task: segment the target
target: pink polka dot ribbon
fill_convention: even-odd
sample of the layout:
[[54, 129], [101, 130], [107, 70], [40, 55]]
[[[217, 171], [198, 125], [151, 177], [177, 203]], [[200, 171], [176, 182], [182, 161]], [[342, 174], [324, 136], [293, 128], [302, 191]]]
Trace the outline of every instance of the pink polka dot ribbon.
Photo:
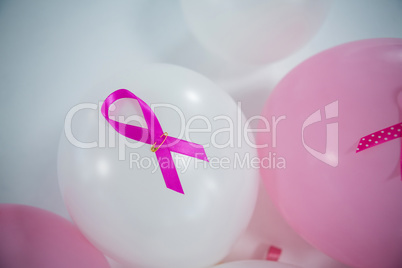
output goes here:
[[[370, 134], [361, 138], [357, 147], [356, 152], [357, 153], [362, 151], [373, 147], [389, 141], [402, 137], [402, 123], [399, 123]], [[402, 153], [401, 156], [401, 160], [400, 158], [401, 166], [401, 176], [402, 174]], [[402, 143], [401, 145], [401, 153], [402, 151]]]
[[[202, 145], [197, 144], [187, 141], [168, 136], [168, 133], [163, 131], [159, 121], [150, 107], [141, 99], [126, 89], [119, 89], [109, 95], [105, 100], [102, 106], [101, 111], [108, 123], [120, 134], [128, 138], [151, 145], [151, 151], [155, 152], [165, 183], [167, 188], [180, 193], [184, 194], [171, 153], [172, 152], [178, 153], [209, 162], [207, 156]], [[114, 120], [109, 117], [109, 111], [110, 105], [119, 100], [124, 98], [128, 98], [137, 100], [140, 106], [148, 128], [144, 128], [132, 125], [128, 125]]]

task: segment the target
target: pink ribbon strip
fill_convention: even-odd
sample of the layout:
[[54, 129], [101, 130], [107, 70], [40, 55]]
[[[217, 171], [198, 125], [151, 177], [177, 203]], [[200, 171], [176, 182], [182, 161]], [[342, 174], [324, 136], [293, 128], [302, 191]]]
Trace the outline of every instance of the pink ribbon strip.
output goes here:
[[273, 261], [278, 261], [282, 252], [282, 250], [281, 249], [274, 246], [270, 246], [268, 250], [266, 260]]
[[[399, 123], [389, 127], [370, 134], [366, 136], [361, 138], [356, 150], [356, 153], [360, 152], [366, 149], [368, 149], [386, 142], [402, 137], [402, 122], [400, 123]], [[401, 172], [401, 176], [402, 174], [402, 142], [401, 145], [401, 155], [400, 160]]]
[[[151, 148], [156, 148], [155, 153], [167, 188], [180, 193], [184, 194], [181, 183], [179, 179], [178, 174], [171, 155], [171, 152], [178, 153], [192, 157], [208, 162], [208, 158], [202, 145], [197, 144], [169, 136], [163, 132], [162, 128], [156, 116], [149, 106], [142, 100], [131, 92], [125, 89], [119, 89], [109, 95], [105, 100], [102, 106], [101, 111], [103, 115], [110, 125], [120, 134], [128, 138], [145, 143], [153, 145]], [[125, 98], [129, 98], [137, 100], [143, 113], [148, 129], [136, 126], [124, 124], [109, 118], [109, 108], [114, 102]]]

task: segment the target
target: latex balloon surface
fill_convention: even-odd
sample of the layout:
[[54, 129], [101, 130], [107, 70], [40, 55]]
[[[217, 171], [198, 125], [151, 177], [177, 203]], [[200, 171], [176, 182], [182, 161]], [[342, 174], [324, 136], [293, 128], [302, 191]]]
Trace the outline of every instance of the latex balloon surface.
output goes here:
[[226, 263], [219, 265], [215, 266], [215, 268], [297, 268], [296, 266], [285, 264], [278, 262], [269, 261], [257, 260], [249, 260], [245, 261], [241, 261]]
[[108, 268], [109, 265], [102, 253], [92, 246], [89, 242], [72, 223], [57, 215], [41, 209], [29, 206], [10, 204], [0, 204], [0, 267], [15, 268], [27, 267], [38, 268], [69, 268], [73, 267], [82, 268], [95, 267], [104, 268]]
[[[254, 208], [258, 187], [258, 169], [248, 166], [240, 167], [238, 161], [245, 158], [258, 159], [257, 151], [245, 142], [239, 147], [237, 126], [245, 119], [234, 101], [210, 81], [197, 73], [177, 66], [158, 64], [149, 66], [124, 81], [120, 79], [113, 88], [109, 88], [108, 93], [122, 87], [130, 90], [152, 107], [163, 129], [171, 136], [203, 145], [210, 163], [190, 157], [173, 153], [176, 168], [185, 194], [180, 194], [166, 188], [159, 165], [150, 145], [134, 141], [117, 134], [113, 128], [105, 126], [105, 119], [100, 115], [96, 104], [76, 106], [67, 117], [67, 124], [60, 143], [58, 165], [59, 179], [63, 196], [71, 216], [81, 230], [99, 249], [117, 261], [131, 265], [150, 267], [205, 267], [219, 262], [229, 251], [232, 245], [247, 226]], [[120, 100], [109, 113], [119, 121], [147, 128], [136, 100]], [[97, 100], [107, 97], [102, 88], [94, 92]]]
[[287, 0], [253, 0], [249, 1], [237, 0], [223, 0], [219, 1], [211, 0], [200, 1], [196, 0], [181, 0], [184, 14], [191, 30], [201, 43], [211, 51], [228, 60], [252, 63], [265, 63], [284, 58], [297, 50], [313, 37], [322, 23], [329, 9], [330, 1], [326, 0], [303, 0], [299, 1]]
[[[402, 113], [402, 39], [370, 39], [345, 44], [325, 51], [305, 61], [288, 74], [279, 84], [268, 99], [263, 115], [267, 118], [276, 118], [277, 124], [272, 132], [258, 134], [258, 143], [269, 145], [258, 152], [261, 158], [272, 157], [286, 163], [279, 166], [266, 166], [262, 170], [263, 178], [268, 192], [287, 221], [299, 234], [314, 246], [332, 257], [353, 267], [402, 267], [402, 235], [400, 231], [402, 224], [402, 192], [400, 150], [401, 138], [390, 140], [402, 130], [402, 126], [395, 127], [389, 131], [380, 131], [385, 128], [401, 123]], [[375, 145], [378, 138], [384, 143], [358, 153], [356, 151], [361, 138], [370, 135], [366, 142]], [[370, 134], [378, 131], [378, 135]]]

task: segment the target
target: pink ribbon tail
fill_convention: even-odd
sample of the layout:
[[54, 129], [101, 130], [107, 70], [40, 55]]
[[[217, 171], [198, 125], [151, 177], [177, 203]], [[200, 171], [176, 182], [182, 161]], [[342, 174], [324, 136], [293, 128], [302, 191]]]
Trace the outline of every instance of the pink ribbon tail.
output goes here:
[[[402, 123], [399, 123], [370, 134], [361, 138], [357, 147], [356, 152], [357, 153], [373, 147], [392, 140], [402, 137]], [[400, 162], [401, 176], [402, 178], [402, 142], [401, 144], [401, 151]]]
[[[109, 95], [105, 100], [102, 106], [101, 111], [107, 122], [120, 134], [128, 138], [148, 144], [153, 145], [156, 149], [155, 153], [167, 188], [182, 194], [184, 193], [175, 165], [172, 157], [171, 152], [182, 154], [208, 162], [208, 158], [202, 145], [197, 144], [165, 135], [159, 122], [156, 116], [150, 107], [142, 100], [131, 92], [125, 89], [119, 89]], [[126, 124], [113, 120], [109, 116], [109, 109], [112, 104], [117, 101], [125, 98], [129, 98], [137, 100], [141, 108], [148, 128], [147, 129], [140, 127]]]
[[270, 246], [268, 250], [266, 260], [273, 261], [278, 261], [282, 252], [282, 250], [281, 249], [274, 246]]

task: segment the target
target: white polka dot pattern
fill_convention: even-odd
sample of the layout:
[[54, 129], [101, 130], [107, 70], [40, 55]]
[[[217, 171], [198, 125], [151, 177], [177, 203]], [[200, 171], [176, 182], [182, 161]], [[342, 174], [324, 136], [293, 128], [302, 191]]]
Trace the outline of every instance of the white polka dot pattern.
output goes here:
[[364, 137], [362, 137], [357, 147], [356, 152], [359, 152], [364, 150], [394, 139], [402, 137], [402, 122], [397, 124], [389, 127], [370, 134]]

